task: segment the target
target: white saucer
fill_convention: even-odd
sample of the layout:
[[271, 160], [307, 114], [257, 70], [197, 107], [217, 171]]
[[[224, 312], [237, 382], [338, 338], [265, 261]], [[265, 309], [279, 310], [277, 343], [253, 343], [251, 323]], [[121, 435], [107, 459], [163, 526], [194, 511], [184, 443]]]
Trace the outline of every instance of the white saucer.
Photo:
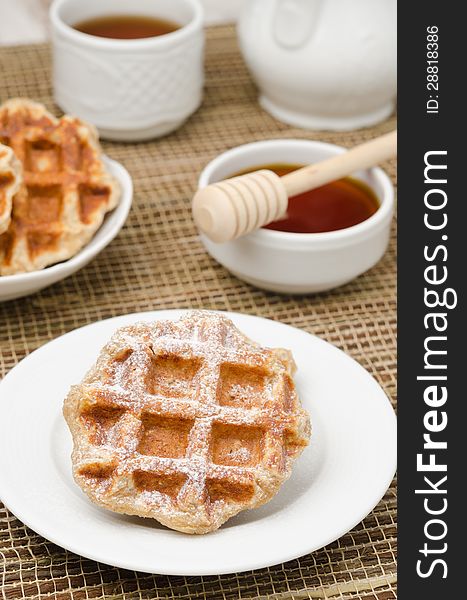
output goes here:
[[62, 402], [71, 384], [78, 382], [94, 361], [100, 349], [117, 327], [137, 321], [177, 318], [184, 312], [173, 310], [128, 315], [99, 322], [73, 331], [43, 346], [21, 361], [0, 383], [0, 496], [7, 507], [30, 528], [56, 544], [89, 558], [126, 569], [172, 575], [205, 575], [238, 572], [277, 564], [311, 552], [340, 537], [363, 519], [383, 496], [394, 475], [396, 463], [396, 420], [391, 405], [379, 385], [361, 366], [335, 347], [305, 332], [278, 322], [240, 314], [228, 314], [246, 335], [264, 345], [291, 348], [298, 366], [296, 385], [303, 404], [311, 415], [313, 430], [311, 444], [297, 461], [291, 477], [272, 501], [258, 509], [241, 513], [216, 532], [202, 536], [191, 536], [170, 530], [151, 520], [116, 514], [94, 506], [74, 483], [71, 473], [71, 437], [62, 416]]
[[88, 244], [78, 253], [68, 260], [38, 271], [5, 276], [0, 276], [0, 302], [17, 298], [34, 293], [54, 283], [67, 277], [82, 268], [108, 245], [115, 237], [125, 222], [131, 206], [133, 194], [132, 180], [126, 169], [118, 162], [104, 156], [103, 161], [108, 171], [119, 181], [122, 191], [122, 195], [118, 206], [106, 216], [102, 225]]

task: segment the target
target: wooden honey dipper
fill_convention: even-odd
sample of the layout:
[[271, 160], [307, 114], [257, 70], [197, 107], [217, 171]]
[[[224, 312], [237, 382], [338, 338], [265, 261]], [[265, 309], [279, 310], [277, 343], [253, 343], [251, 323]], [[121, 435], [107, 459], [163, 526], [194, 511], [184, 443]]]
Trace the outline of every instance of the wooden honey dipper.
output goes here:
[[218, 243], [230, 241], [253, 231], [269, 223], [285, 217], [289, 198], [314, 189], [351, 174], [355, 171], [372, 167], [397, 155], [397, 132], [393, 131], [324, 161], [308, 165], [281, 177], [269, 170], [260, 170], [212, 184], [197, 191], [193, 199], [192, 207], [193, 217], [199, 229], [213, 241]]

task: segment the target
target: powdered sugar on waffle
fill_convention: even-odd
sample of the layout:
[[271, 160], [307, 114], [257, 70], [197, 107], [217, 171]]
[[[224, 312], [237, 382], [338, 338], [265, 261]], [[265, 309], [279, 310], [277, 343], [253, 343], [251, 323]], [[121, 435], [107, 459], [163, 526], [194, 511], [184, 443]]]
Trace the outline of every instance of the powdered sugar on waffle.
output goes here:
[[215, 529], [240, 510], [257, 506], [269, 500], [290, 474], [293, 460], [308, 442], [310, 432], [309, 417], [300, 406], [290, 377], [295, 367], [290, 353], [260, 347], [238, 331], [229, 319], [217, 313], [195, 310], [178, 321], [163, 321], [149, 324], [141, 323], [118, 330], [102, 352], [95, 366], [78, 386], [73, 387], [64, 405], [64, 413], [74, 438], [73, 464], [75, 479], [93, 501], [112, 510], [155, 518], [172, 528], [191, 533], [204, 533]]

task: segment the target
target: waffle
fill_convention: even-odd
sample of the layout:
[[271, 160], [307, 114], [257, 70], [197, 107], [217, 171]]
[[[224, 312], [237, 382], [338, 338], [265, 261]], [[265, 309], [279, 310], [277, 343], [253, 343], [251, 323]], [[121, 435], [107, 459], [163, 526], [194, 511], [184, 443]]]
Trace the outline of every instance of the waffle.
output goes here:
[[0, 237], [0, 275], [7, 275], [37, 270], [72, 257], [88, 242], [102, 223], [105, 213], [116, 206], [120, 193], [117, 182], [106, 171], [100, 157], [101, 153], [96, 132], [94, 128], [73, 117], [67, 116], [57, 119], [46, 110], [44, 106], [25, 99], [14, 99], [6, 102], [0, 106], [0, 142], [11, 147], [22, 164], [24, 181], [14, 197], [11, 222], [7, 230]]
[[0, 234], [7, 230], [11, 221], [12, 201], [14, 196], [18, 190], [22, 181], [21, 166], [10, 147], [0, 144]]
[[295, 366], [291, 354], [286, 350], [262, 348], [247, 338], [225, 316], [205, 311], [193, 311], [179, 320], [137, 324], [117, 330], [81, 383], [72, 387], [64, 403], [64, 415], [72, 433], [74, 445], [72, 457], [74, 479], [92, 501], [105, 508], [116, 512], [153, 518], [176, 531], [201, 534], [215, 530], [231, 517], [243, 510], [257, 507], [270, 500], [290, 475], [293, 461], [308, 443], [310, 434], [310, 419], [299, 403], [292, 379]]

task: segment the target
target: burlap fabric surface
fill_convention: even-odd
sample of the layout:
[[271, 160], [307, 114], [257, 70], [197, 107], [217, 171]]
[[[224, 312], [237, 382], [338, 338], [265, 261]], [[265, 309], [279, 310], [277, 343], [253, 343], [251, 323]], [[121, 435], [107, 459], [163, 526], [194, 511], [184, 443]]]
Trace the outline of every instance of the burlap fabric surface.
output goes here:
[[[236, 311], [276, 319], [314, 333], [347, 352], [373, 374], [394, 401], [395, 395], [396, 276], [394, 236], [385, 258], [369, 272], [339, 290], [308, 297], [290, 297], [262, 292], [234, 278], [204, 252], [190, 217], [190, 202], [201, 168], [217, 154], [233, 146], [255, 140], [283, 137], [313, 138], [350, 146], [394, 128], [394, 118], [374, 128], [348, 133], [310, 133], [281, 124], [260, 109], [256, 101], [256, 91], [238, 51], [232, 27], [219, 27], [208, 30], [206, 69], [206, 93], [202, 108], [178, 132], [156, 142], [136, 144], [104, 143], [105, 152], [125, 165], [133, 177], [135, 190], [134, 203], [128, 221], [116, 240], [81, 272], [29, 298], [0, 304], [0, 376], [4, 376], [20, 359], [49, 340], [88, 323], [129, 312], [190, 307]], [[0, 504], [0, 579], [2, 598], [148, 598], [205, 599], [272, 598], [279, 600], [295, 598], [390, 599], [396, 597], [396, 489], [394, 483], [372, 513], [353, 530], [325, 548], [285, 564], [251, 572], [213, 577], [171, 577], [131, 572], [87, 560], [55, 546], [28, 529]], [[49, 47], [43, 45], [8, 48], [0, 50], [0, 100], [15, 96], [29, 96], [56, 112], [51, 96]], [[392, 177], [395, 173], [395, 162], [384, 165]], [[342, 489], [342, 502], [346, 501], [346, 490]]]

